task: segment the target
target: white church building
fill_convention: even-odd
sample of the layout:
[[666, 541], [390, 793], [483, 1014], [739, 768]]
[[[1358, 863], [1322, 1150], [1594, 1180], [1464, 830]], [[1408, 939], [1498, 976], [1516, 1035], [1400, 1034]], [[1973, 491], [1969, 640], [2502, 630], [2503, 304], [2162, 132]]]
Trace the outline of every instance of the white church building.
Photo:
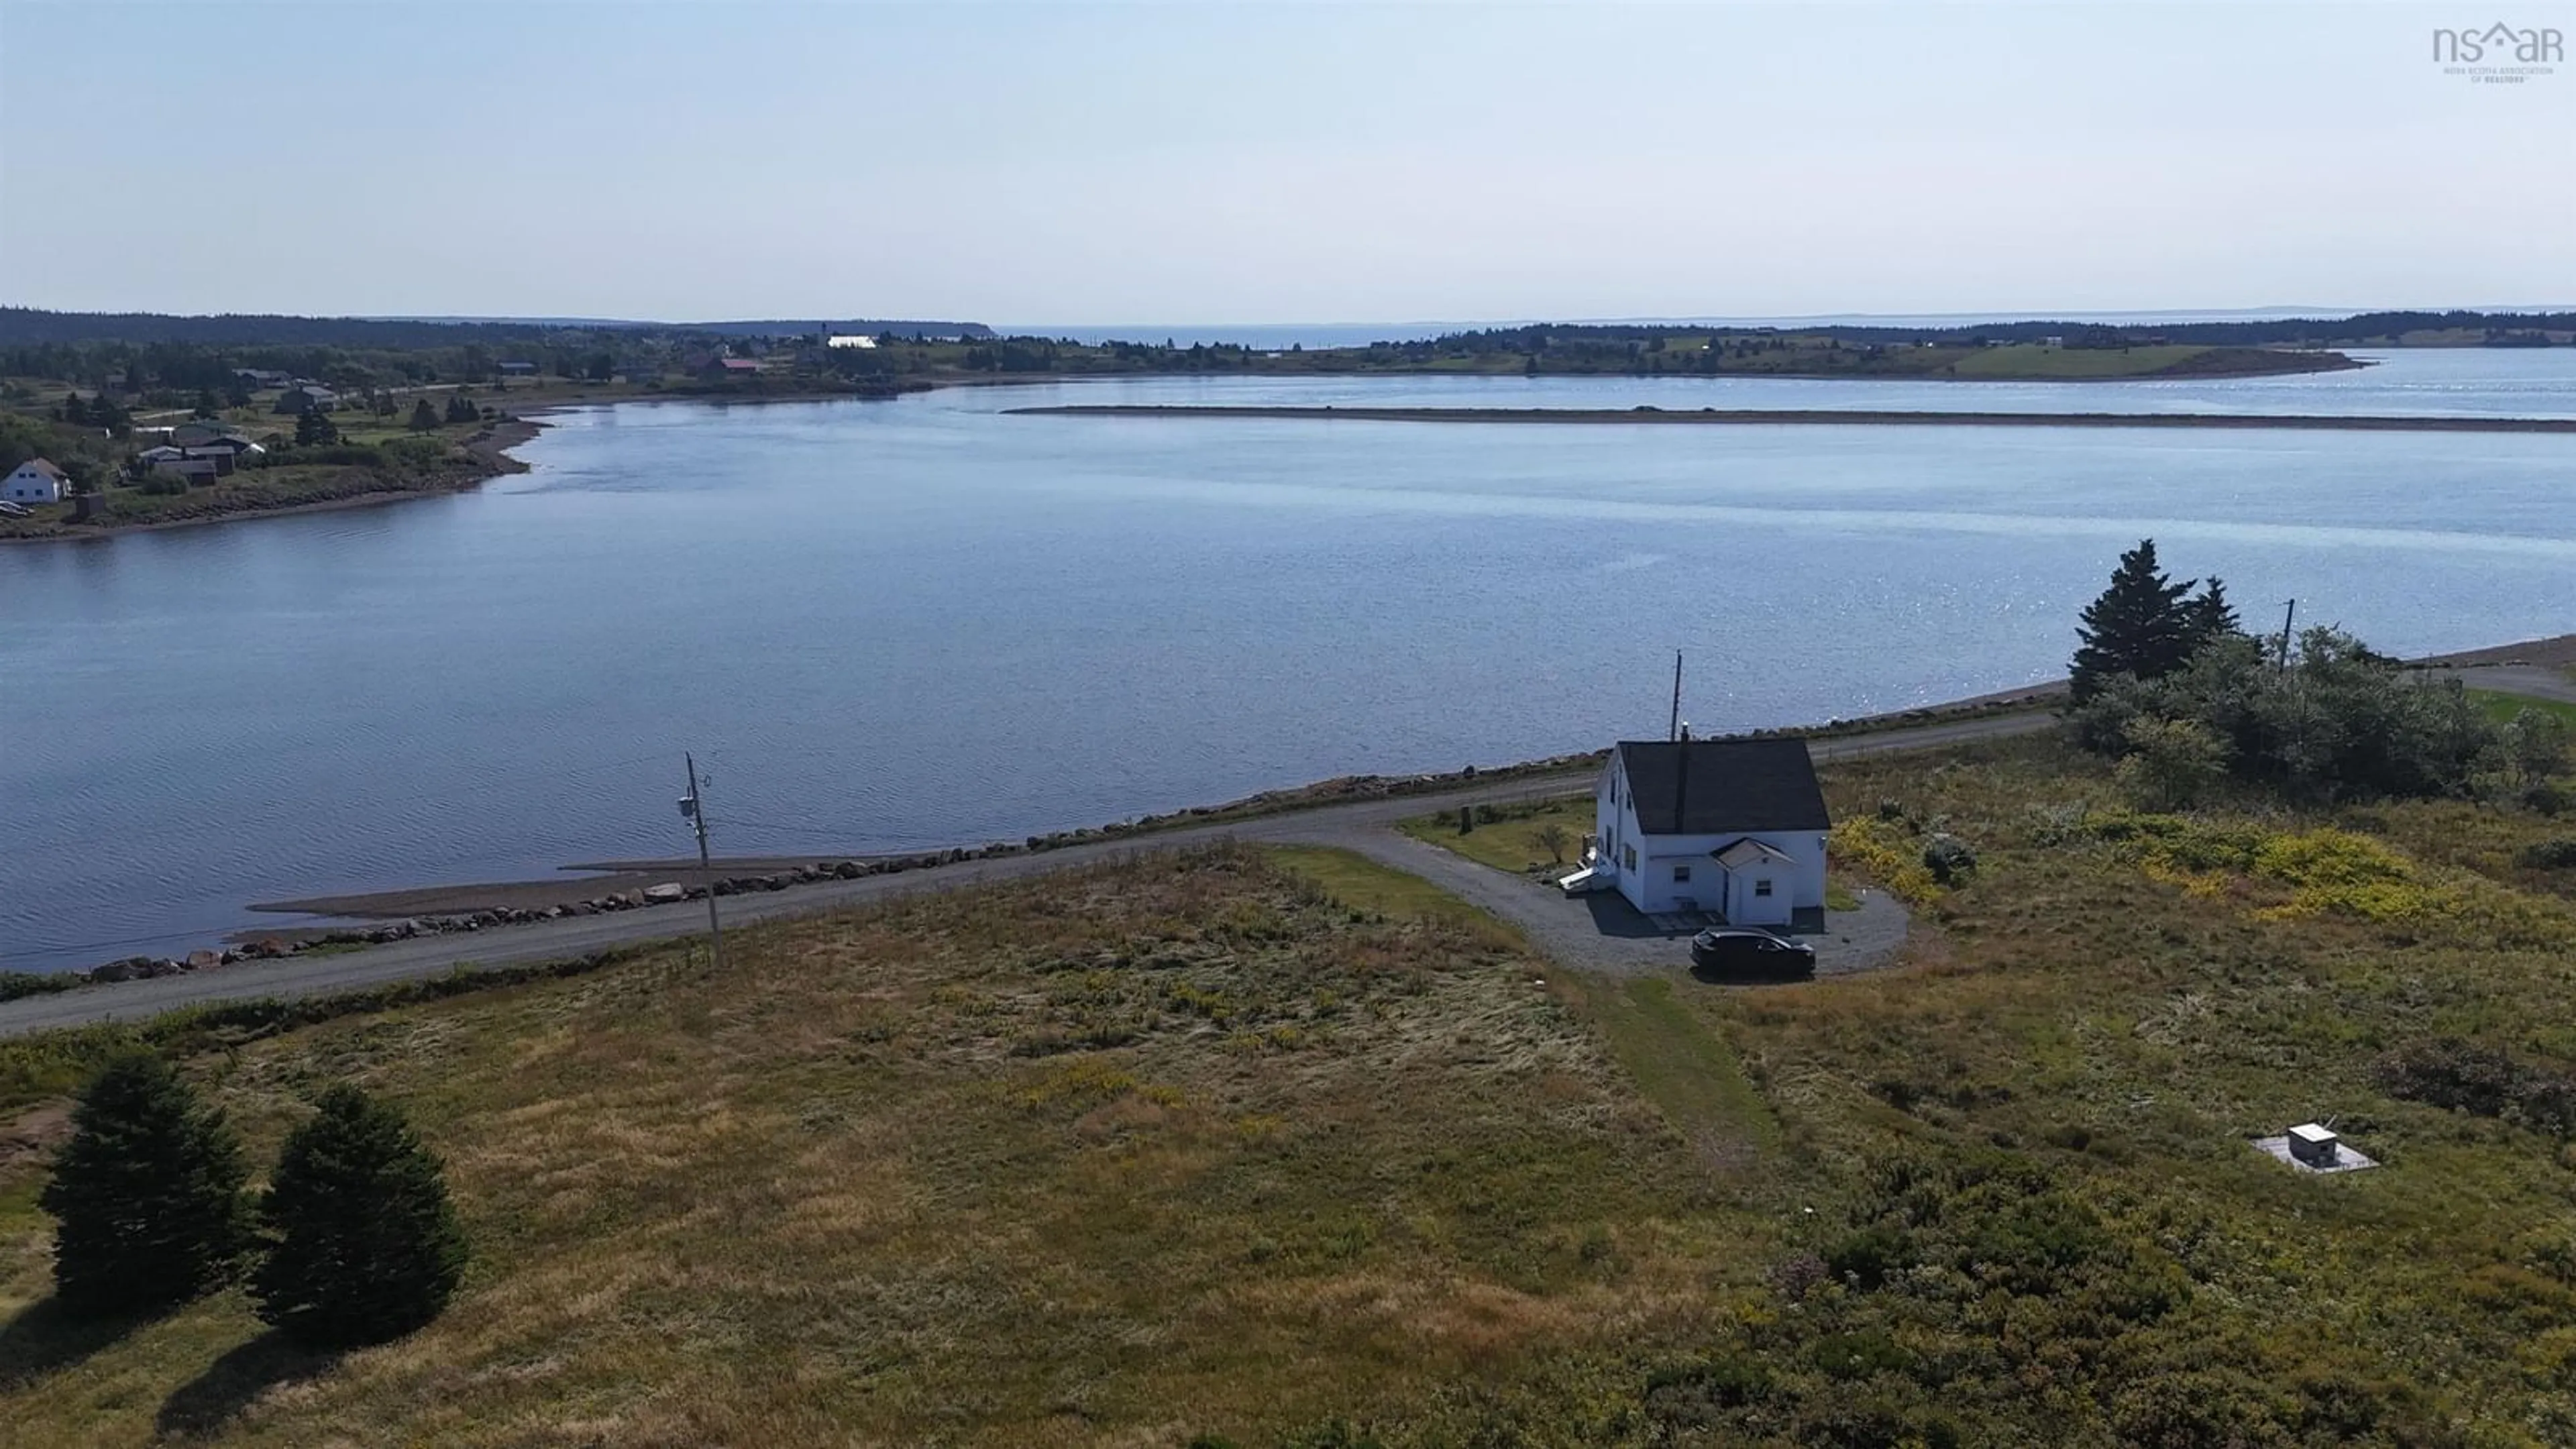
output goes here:
[[1587, 867], [1562, 882], [1569, 892], [1614, 887], [1638, 910], [1650, 915], [1693, 913], [1720, 917], [1726, 924], [1811, 932], [1823, 930], [1829, 819], [1805, 740], [1795, 738], [1622, 742], [1614, 746], [1596, 788], [1596, 834]]

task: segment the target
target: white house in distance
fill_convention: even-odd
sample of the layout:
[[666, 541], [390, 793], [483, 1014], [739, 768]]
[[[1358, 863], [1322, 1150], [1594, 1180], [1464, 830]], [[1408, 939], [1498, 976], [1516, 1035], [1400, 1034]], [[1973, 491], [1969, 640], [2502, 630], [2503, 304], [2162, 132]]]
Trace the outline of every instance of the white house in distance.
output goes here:
[[1595, 852], [1586, 869], [1564, 882], [1569, 891], [1613, 886], [1637, 909], [1650, 915], [1704, 912], [1732, 925], [1821, 931], [1824, 921], [1828, 816], [1805, 740], [1793, 738], [1618, 742], [1596, 786]]
[[18, 504], [48, 504], [60, 502], [68, 490], [68, 479], [61, 470], [44, 458], [36, 458], [19, 465], [0, 486], [0, 498]]

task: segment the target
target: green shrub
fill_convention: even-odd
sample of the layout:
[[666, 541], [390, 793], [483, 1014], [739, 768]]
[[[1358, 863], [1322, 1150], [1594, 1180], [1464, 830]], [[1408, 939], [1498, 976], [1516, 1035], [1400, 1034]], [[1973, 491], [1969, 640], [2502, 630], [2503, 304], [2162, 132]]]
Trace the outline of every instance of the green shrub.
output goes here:
[[39, 1205], [57, 1221], [54, 1274], [57, 1299], [65, 1310], [84, 1317], [139, 1312], [186, 1302], [231, 1278], [245, 1243], [245, 1173], [238, 1144], [217, 1110], [204, 1105], [160, 1056], [133, 1051], [113, 1058], [81, 1094], [73, 1115], [74, 1134], [58, 1155]]
[[1772, 1372], [1757, 1361], [1734, 1356], [1657, 1367], [1648, 1374], [1641, 1401], [1646, 1415], [1669, 1437], [1725, 1426], [1735, 1411], [1769, 1400], [1778, 1389]]
[[0, 973], [0, 1002], [59, 992], [80, 985], [79, 980], [68, 973], [35, 973], [6, 971]]
[[[2329, 628], [2304, 632], [2295, 664], [2277, 669], [2257, 642], [2237, 634], [2205, 643], [2182, 668], [2148, 681], [2115, 675], [2066, 712], [2073, 741], [2094, 753], [2126, 758], [2145, 740], [2158, 740], [2195, 775], [2206, 758], [2156, 734], [2156, 722], [2188, 722], [2222, 750], [2229, 774], [2316, 799], [2469, 795], [2482, 771], [2508, 758], [2506, 729], [2489, 719], [2456, 681], [2423, 684], [2352, 636]], [[2159, 772], [2140, 766], [2141, 777]]]
[[425, 467], [442, 461], [448, 454], [448, 445], [440, 439], [425, 437], [404, 437], [391, 439], [382, 444], [379, 450], [387, 463], [398, 466]]
[[2552, 870], [2576, 868], [2576, 839], [2560, 838], [2536, 843], [2525, 847], [2517, 856], [2517, 863], [2525, 868]]
[[1883, 1330], [1871, 1330], [1827, 1335], [1815, 1341], [1810, 1350], [1810, 1360], [1828, 1377], [1840, 1380], [1863, 1380], [1881, 1373], [1905, 1374], [1912, 1370], [1916, 1357], [1899, 1345]]
[[2382, 1059], [2373, 1070], [2377, 1082], [2390, 1095], [2476, 1116], [2504, 1119], [2560, 1138], [2576, 1136], [2576, 1075], [2515, 1059], [2503, 1052], [2447, 1036], [2411, 1043]]
[[1975, 871], [1978, 859], [1973, 850], [1957, 836], [1946, 833], [1935, 833], [1927, 841], [1922, 852], [1923, 864], [1937, 883], [1944, 886], [1956, 884]]
[[384, 1341], [415, 1330], [438, 1316], [460, 1282], [469, 1249], [446, 1192], [441, 1165], [394, 1108], [344, 1084], [325, 1090], [316, 1116], [290, 1135], [259, 1213], [269, 1248], [252, 1284], [261, 1319], [310, 1344], [344, 1346]]

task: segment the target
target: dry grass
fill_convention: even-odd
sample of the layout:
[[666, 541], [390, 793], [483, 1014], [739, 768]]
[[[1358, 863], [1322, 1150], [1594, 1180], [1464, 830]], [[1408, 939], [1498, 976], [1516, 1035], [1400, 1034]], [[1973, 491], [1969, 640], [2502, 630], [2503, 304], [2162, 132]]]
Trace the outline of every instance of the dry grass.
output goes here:
[[[479, 1252], [469, 1291], [426, 1333], [320, 1370], [269, 1363], [237, 1295], [212, 1300], [18, 1386], [7, 1407], [12, 1445], [135, 1443], [162, 1426], [224, 1422], [240, 1444], [1165, 1443], [1203, 1430], [1257, 1439], [1334, 1415], [1397, 1411], [1458, 1380], [1526, 1376], [1553, 1354], [1687, 1338], [1710, 1310], [1699, 1284], [1735, 1251], [1677, 1134], [1627, 1088], [1602, 1047], [1491, 922], [1404, 910], [1418, 883], [1333, 860], [1349, 900], [1247, 852], [1168, 857], [744, 934], [728, 976], [712, 980], [677, 952], [583, 979], [311, 1027], [195, 1066], [265, 1158], [315, 1086], [352, 1079], [404, 1101], [445, 1155]], [[0, 1176], [0, 1287], [15, 1314], [44, 1293], [43, 1232], [24, 1165]]]

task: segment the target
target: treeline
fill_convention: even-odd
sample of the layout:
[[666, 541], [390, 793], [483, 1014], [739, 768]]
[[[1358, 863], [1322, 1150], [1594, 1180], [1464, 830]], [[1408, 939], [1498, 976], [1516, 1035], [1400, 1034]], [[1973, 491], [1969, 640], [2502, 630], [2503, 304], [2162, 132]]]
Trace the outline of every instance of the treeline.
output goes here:
[[2425, 680], [2340, 629], [2309, 628], [2296, 640], [2251, 637], [2241, 629], [2218, 581], [2174, 581], [2161, 570], [2152, 539], [2123, 555], [2107, 590], [2083, 612], [2066, 720], [2078, 745], [2113, 759], [2122, 782], [2150, 809], [2182, 809], [2227, 783], [2297, 799], [2326, 802], [2396, 798], [2513, 798], [2542, 813], [2555, 814], [2570, 804], [2558, 777], [2570, 764], [2570, 732], [2555, 714], [2528, 707], [2506, 722], [2493, 719], [2456, 679]]
[[2381, 311], [2334, 318], [2262, 319], [2161, 322], [2033, 319], [1934, 326], [1906, 324], [1827, 324], [1783, 327], [1649, 322], [1581, 325], [1545, 323], [1457, 332], [1418, 343], [1379, 343], [1374, 348], [1417, 349], [1473, 355], [1500, 352], [1525, 354], [1650, 348], [1670, 338], [1716, 336], [1730, 343], [1788, 346], [1790, 339], [1818, 339], [1863, 347], [1899, 344], [1972, 347], [1996, 343], [2034, 343], [2056, 337], [2069, 346], [2107, 348], [2165, 343], [2202, 346], [2357, 345], [2430, 330], [2478, 332], [2499, 345], [2548, 345], [2551, 333], [2576, 333], [2576, 312], [2524, 313]]
[[711, 338], [808, 336], [824, 331], [905, 337], [942, 336], [989, 338], [992, 330], [978, 323], [919, 320], [792, 320], [689, 323], [631, 322], [599, 319], [459, 320], [384, 319], [247, 314], [191, 316], [149, 313], [89, 313], [0, 306], [0, 346], [46, 343], [121, 342], [130, 344], [189, 343], [202, 346], [433, 350], [476, 344], [495, 348], [544, 346], [568, 333]]
[[39, 343], [0, 347], [0, 377], [50, 380], [93, 391], [115, 391], [141, 407], [247, 406], [255, 389], [239, 373], [250, 370], [316, 379], [345, 394], [441, 382], [491, 383], [502, 378], [502, 362], [531, 362], [543, 375], [603, 382], [622, 367], [644, 362], [663, 369], [684, 365], [686, 350], [672, 344], [565, 334], [544, 345], [500, 349], [479, 343], [414, 349], [301, 346], [216, 346], [194, 343]]

